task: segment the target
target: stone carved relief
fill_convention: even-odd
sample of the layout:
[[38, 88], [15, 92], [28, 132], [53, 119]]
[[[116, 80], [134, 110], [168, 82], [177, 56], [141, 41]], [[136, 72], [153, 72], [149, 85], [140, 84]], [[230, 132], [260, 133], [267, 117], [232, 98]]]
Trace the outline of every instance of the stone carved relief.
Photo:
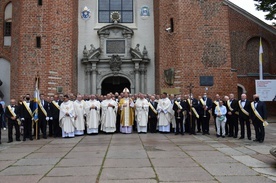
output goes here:
[[174, 79], [175, 73], [174, 68], [169, 68], [171, 69], [164, 70], [164, 74], [165, 82], [169, 85], [173, 85], [174, 83]]
[[120, 71], [121, 69], [122, 61], [119, 55], [112, 55], [112, 56], [109, 62], [110, 66], [110, 69], [113, 71]]

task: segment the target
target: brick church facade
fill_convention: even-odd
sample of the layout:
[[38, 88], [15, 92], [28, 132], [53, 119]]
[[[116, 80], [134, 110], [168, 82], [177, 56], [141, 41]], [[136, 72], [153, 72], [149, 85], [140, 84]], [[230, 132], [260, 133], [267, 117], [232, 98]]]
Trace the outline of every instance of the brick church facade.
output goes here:
[[[193, 95], [201, 95], [208, 88], [208, 93], [211, 98], [217, 93], [224, 95], [231, 93], [239, 94], [245, 92], [251, 97], [255, 90], [255, 79], [258, 79], [258, 63], [259, 41], [261, 36], [264, 50], [264, 79], [276, 79], [276, 29], [268, 25], [226, 0], [187, 0], [183, 1], [169, 0], [127, 0], [121, 1], [120, 18], [116, 23], [110, 20], [104, 21], [106, 11], [108, 16], [112, 9], [112, 0], [104, 0], [109, 3], [108, 10], [100, 0], [57, 0], [53, 1], [45, 0], [1, 0], [0, 5], [0, 72], [1, 80], [5, 83], [0, 87], [8, 98], [17, 98], [21, 95], [34, 92], [35, 75], [40, 78], [40, 91], [47, 95], [52, 95], [60, 91], [64, 93], [95, 93], [99, 94], [112, 88], [128, 86], [132, 92], [157, 93], [164, 91], [171, 93], [189, 93], [188, 85], [193, 84]], [[87, 21], [81, 16], [85, 9], [84, 7], [88, 7], [91, 15]], [[113, 43], [122, 45], [116, 53]], [[112, 62], [117, 62], [116, 67], [112, 66]], [[144, 9], [148, 14], [141, 14]]]

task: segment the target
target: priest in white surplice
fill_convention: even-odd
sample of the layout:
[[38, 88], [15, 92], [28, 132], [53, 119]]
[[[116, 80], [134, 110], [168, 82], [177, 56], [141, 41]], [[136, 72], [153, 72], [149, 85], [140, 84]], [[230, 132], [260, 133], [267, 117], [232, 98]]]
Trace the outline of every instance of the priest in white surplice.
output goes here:
[[85, 102], [86, 101], [82, 100], [82, 95], [77, 95], [77, 99], [78, 100], [74, 101], [75, 119], [75, 135], [82, 135], [84, 134], [85, 126], [85, 118], [84, 120], [85, 112]]
[[162, 95], [162, 99], [160, 99], [157, 106], [158, 116], [158, 124], [159, 132], [170, 132], [170, 122], [172, 117], [171, 110], [171, 102], [168, 98], [167, 95], [168, 94], [164, 92]]
[[87, 134], [98, 134], [99, 123], [100, 119], [100, 102], [97, 100], [95, 95], [91, 95], [91, 96], [90, 100], [86, 102], [86, 108], [85, 106], [87, 118]]
[[147, 133], [148, 115], [149, 110], [149, 106], [148, 102], [145, 98], [144, 94], [140, 94], [138, 99], [136, 100], [135, 107], [135, 115], [137, 123], [137, 132], [140, 133]]
[[118, 105], [116, 101], [111, 98], [111, 94], [107, 94], [106, 97], [106, 99], [101, 102], [101, 107], [102, 111], [101, 118], [101, 130], [107, 133], [114, 133], [116, 130], [116, 121]]
[[60, 106], [59, 122], [60, 126], [62, 129], [62, 137], [74, 137], [74, 130], [75, 132], [74, 122], [75, 114], [73, 102], [69, 100], [69, 99], [68, 95], [64, 95], [64, 100], [62, 104]]

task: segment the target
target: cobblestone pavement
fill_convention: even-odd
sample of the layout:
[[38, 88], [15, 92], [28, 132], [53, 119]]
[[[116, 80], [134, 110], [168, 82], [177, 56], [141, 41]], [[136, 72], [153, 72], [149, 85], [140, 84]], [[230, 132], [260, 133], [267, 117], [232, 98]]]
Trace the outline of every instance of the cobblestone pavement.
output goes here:
[[[228, 137], [224, 138], [216, 138], [213, 125], [211, 128], [211, 135], [190, 135], [158, 134], [119, 134], [109, 135], [101, 134], [94, 136], [83, 136], [72, 138], [50, 138], [31, 141], [7, 143], [7, 131], [2, 131], [2, 143], [0, 146], [0, 182], [39, 182], [44, 183], [51, 182], [76, 182], [125, 183], [129, 182], [140, 183], [173, 182], [202, 182], [206, 183], [221, 182], [244, 182], [242, 183], [276, 182], [276, 159], [268, 153], [272, 147], [276, 147], [275, 139], [276, 135], [276, 123], [271, 123], [266, 129], [266, 135], [264, 143], [255, 142], [245, 139], [241, 140]], [[252, 132], [254, 137], [253, 127]]]

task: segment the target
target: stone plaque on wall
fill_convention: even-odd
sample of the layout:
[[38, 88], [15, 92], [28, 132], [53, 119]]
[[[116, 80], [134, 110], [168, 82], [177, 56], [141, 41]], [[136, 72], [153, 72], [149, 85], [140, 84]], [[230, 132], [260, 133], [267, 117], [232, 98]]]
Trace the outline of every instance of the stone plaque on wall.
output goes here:
[[180, 94], [181, 93], [180, 88], [161, 88], [161, 93], [166, 92], [168, 94]]
[[125, 54], [125, 40], [107, 40], [106, 43], [106, 53], [109, 54]]
[[200, 86], [213, 86], [214, 82], [213, 80], [213, 76], [200, 76]]

